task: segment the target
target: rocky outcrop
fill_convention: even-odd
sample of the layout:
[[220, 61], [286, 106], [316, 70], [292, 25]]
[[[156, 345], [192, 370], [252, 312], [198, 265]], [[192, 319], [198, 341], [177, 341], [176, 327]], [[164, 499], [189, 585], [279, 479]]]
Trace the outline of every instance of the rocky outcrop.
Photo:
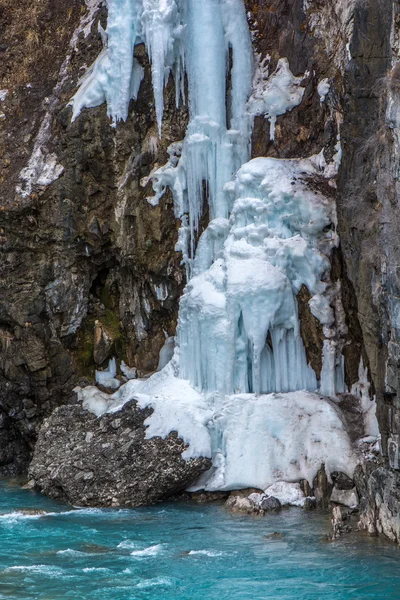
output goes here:
[[355, 475], [355, 481], [360, 499], [360, 511], [358, 527], [362, 530], [366, 530], [370, 535], [383, 534], [391, 540], [399, 544], [400, 540], [400, 474], [395, 470], [386, 468], [383, 461], [369, 461], [357, 468]]
[[138, 101], [132, 102], [128, 121], [111, 128], [105, 105], [85, 112], [75, 122], [71, 122], [72, 109], [68, 106], [83, 70], [94, 61], [102, 46], [97, 24], [106, 22], [106, 10], [101, 1], [76, 2], [45, 0], [39, 4], [31, 0], [18, 4], [6, 0], [0, 4], [1, 29], [0, 102], [0, 411], [0, 474], [26, 471], [40, 424], [58, 406], [68, 403], [75, 384], [94, 382], [94, 371], [112, 355], [144, 374], [156, 369], [165, 337], [175, 335], [178, 301], [184, 282], [180, 253], [175, 252], [178, 224], [175, 218], [171, 198], [167, 193], [156, 208], [145, 200], [151, 193], [151, 185], [144, 183], [153, 167], [163, 165], [168, 157], [166, 149], [171, 142], [183, 137], [187, 121], [186, 107], [176, 110], [174, 85], [171, 80], [165, 95], [165, 118], [162, 139], [158, 138], [149, 63], [143, 46], [137, 46], [136, 56], [146, 70]]
[[165, 440], [157, 436], [146, 440], [144, 420], [152, 414], [151, 408], [139, 409], [134, 401], [130, 401], [117, 413], [104, 415], [100, 418], [76, 405], [60, 407], [43, 423], [28, 474], [36, 487], [50, 497], [81, 506], [119, 506], [132, 507], [154, 503], [181, 491], [211, 466], [211, 460], [204, 458], [185, 460], [181, 456], [186, 446], [174, 431]]

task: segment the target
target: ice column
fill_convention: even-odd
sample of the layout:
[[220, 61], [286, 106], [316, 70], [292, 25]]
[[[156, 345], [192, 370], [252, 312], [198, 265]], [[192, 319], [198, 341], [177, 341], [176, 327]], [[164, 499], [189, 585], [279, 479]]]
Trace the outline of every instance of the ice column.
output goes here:
[[[305, 284], [312, 294], [323, 294], [327, 285], [320, 280], [330, 263], [319, 248], [322, 242], [325, 248], [336, 243], [335, 234], [330, 230], [323, 231], [331, 220], [329, 203], [323, 196], [308, 189], [305, 180], [314, 172], [310, 161], [284, 160], [258, 158], [244, 164], [238, 171], [233, 188], [229, 187], [224, 191], [235, 198], [225, 241], [215, 261], [204, 271], [200, 270], [189, 282], [181, 300], [178, 333], [180, 352], [180, 374], [199, 390], [206, 392], [218, 391], [222, 394], [286, 392], [304, 389], [314, 391], [318, 388], [314, 371], [309, 367], [300, 333], [296, 296]], [[204, 255], [204, 250], [199, 244], [199, 253]]]
[[[206, 199], [209, 206], [210, 219], [228, 218], [230, 211], [229, 197], [223, 192], [224, 185], [231, 181], [239, 167], [249, 158], [250, 138], [250, 120], [246, 110], [246, 102], [251, 92], [252, 70], [252, 49], [246, 16], [242, 0], [187, 0], [187, 27], [185, 47], [185, 63], [188, 76], [190, 121], [178, 161], [153, 173], [154, 188], [158, 199], [168, 185], [173, 191], [176, 216], [187, 220], [187, 232], [181, 232], [181, 248], [186, 262], [191, 264], [195, 254], [195, 239]], [[227, 89], [227, 68], [232, 57], [228, 108], [226, 105]]]
[[73, 108], [73, 120], [77, 117], [84, 107], [91, 108], [107, 102], [107, 112], [114, 122], [127, 117], [129, 104], [132, 97], [136, 97], [143, 74], [143, 69], [134, 57], [134, 47], [138, 40], [138, 23], [141, 10], [141, 0], [107, 0], [108, 12], [107, 30], [103, 34], [103, 40], [106, 46], [81, 80], [79, 89], [71, 101]]

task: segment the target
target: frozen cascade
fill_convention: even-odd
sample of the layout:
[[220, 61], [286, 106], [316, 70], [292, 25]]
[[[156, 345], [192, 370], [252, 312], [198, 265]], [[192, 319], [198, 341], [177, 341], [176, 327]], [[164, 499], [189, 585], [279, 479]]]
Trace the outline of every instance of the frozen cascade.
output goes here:
[[[178, 149], [175, 143], [170, 150], [171, 159], [169, 163], [152, 174], [153, 184], [156, 196], [150, 200], [153, 204], [159, 200], [168, 185], [173, 191], [176, 217], [188, 219], [186, 230], [184, 224], [177, 249], [182, 251], [190, 277], [193, 259], [195, 254], [194, 241], [203, 209], [205, 190], [211, 219], [226, 219], [230, 213], [229, 197], [224, 193], [224, 185], [231, 181], [239, 167], [250, 158], [250, 143], [251, 120], [245, 106], [251, 91], [253, 60], [251, 43], [246, 16], [242, 0], [187, 0], [187, 33], [185, 51], [185, 63], [188, 74], [190, 121], [185, 139]], [[228, 106], [226, 106], [226, 83], [230, 52], [232, 56], [231, 83]]]
[[177, 86], [177, 105], [180, 95], [184, 96], [184, 59], [181, 40], [184, 33], [184, 24], [180, 17], [184, 15], [185, 0], [173, 0], [107, 0], [108, 15], [107, 28], [105, 32], [99, 27], [103, 37], [104, 49], [82, 78], [77, 92], [71, 101], [73, 109], [73, 120], [77, 117], [83, 108], [91, 108], [106, 102], [108, 114], [115, 124], [118, 120], [127, 120], [130, 99], [136, 99], [144, 72], [142, 66], [134, 57], [134, 48], [137, 43], [145, 42], [152, 65], [152, 73], [158, 126], [160, 133], [163, 113], [163, 89], [172, 70]]
[[[109, 15], [104, 50], [86, 74], [72, 102], [74, 119], [83, 107], [95, 106], [106, 100], [112, 121], [126, 118], [130, 98], [137, 95], [143, 73], [133, 55], [134, 43], [145, 42], [151, 60], [158, 129], [162, 126], [164, 86], [171, 72], [175, 79], [177, 105], [184, 96], [184, 76], [187, 72], [190, 119], [185, 139], [170, 146], [168, 163], [151, 174], [155, 196], [148, 203], [155, 205], [168, 187], [173, 191], [176, 215], [182, 222], [177, 250], [182, 250], [189, 280], [181, 300], [174, 358], [160, 361], [161, 370], [145, 380], [131, 379], [110, 397], [92, 387], [77, 390], [84, 406], [96, 414], [118, 411], [124, 403], [134, 398], [141, 407], [150, 406], [155, 410], [147, 420], [147, 437], [165, 436], [175, 429], [187, 444], [183, 457], [211, 456], [214, 466], [194, 487], [213, 490], [252, 486], [264, 489], [278, 481], [312, 480], [323, 463], [328, 472], [338, 470], [352, 475], [357, 459], [340, 412], [333, 402], [315, 393], [320, 390], [333, 396], [343, 389], [343, 364], [333, 339], [325, 344], [321, 382], [308, 364], [299, 326], [297, 295], [304, 284], [312, 294], [310, 309], [330, 335], [334, 322], [329, 285], [325, 282], [329, 267], [328, 255], [338, 239], [330, 224], [335, 222], [334, 208], [324, 196], [308, 187], [306, 180], [322, 173], [321, 156], [301, 160], [249, 159], [252, 117], [264, 113], [271, 121], [272, 136], [276, 117], [297, 105], [303, 97], [302, 78], [293, 76], [285, 59], [280, 60], [277, 71], [268, 78], [264, 66], [256, 88], [252, 88], [254, 66], [252, 47], [243, 0], [107, 0]], [[194, 247], [204, 202], [209, 202], [210, 223]], [[115, 379], [115, 364], [97, 378]]]
[[[314, 371], [308, 366], [299, 328], [296, 297], [303, 283], [314, 294], [320, 294], [320, 310], [330, 311], [328, 298], [323, 298], [326, 286], [321, 280], [323, 273], [329, 269], [329, 262], [319, 248], [322, 244], [326, 252], [338, 243], [336, 235], [331, 229], [324, 233], [324, 229], [332, 220], [329, 204], [323, 196], [308, 189], [305, 182], [306, 177], [316, 173], [310, 160], [280, 160], [269, 158], [258, 158], [246, 163], [239, 169], [234, 184], [227, 186], [224, 192], [232, 197], [233, 207], [228, 224], [211, 222], [207, 235], [207, 241], [222, 228], [230, 227], [227, 238], [215, 261], [204, 271], [200, 268], [189, 282], [181, 300], [178, 331], [181, 376], [189, 380], [196, 389], [207, 392], [217, 391], [223, 394], [285, 392], [306, 389], [314, 392], [318, 387]], [[199, 245], [195, 261], [208, 267], [210, 244]]]

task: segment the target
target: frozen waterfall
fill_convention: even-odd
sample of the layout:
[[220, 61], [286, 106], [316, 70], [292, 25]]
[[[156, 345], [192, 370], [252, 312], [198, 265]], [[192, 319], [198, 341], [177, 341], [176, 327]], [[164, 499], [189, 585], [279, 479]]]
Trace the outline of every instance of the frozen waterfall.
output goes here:
[[[275, 73], [269, 76], [264, 63], [257, 73], [243, 0], [108, 0], [108, 27], [103, 34], [104, 50], [89, 69], [72, 101], [74, 119], [82, 109], [106, 102], [114, 124], [127, 117], [130, 98], [137, 98], [144, 70], [133, 56], [134, 44], [145, 42], [151, 63], [158, 130], [162, 134], [164, 86], [171, 74], [175, 81], [177, 105], [186, 101], [184, 81], [187, 73], [190, 120], [184, 140], [175, 142], [169, 149], [170, 160], [151, 174], [155, 196], [149, 198], [149, 209], [158, 202], [168, 186], [173, 193], [176, 216], [182, 221], [177, 250], [181, 250], [189, 279], [181, 300], [175, 354], [169, 365], [145, 381], [131, 380], [107, 399], [91, 388], [79, 391], [86, 407], [97, 413], [117, 410], [129, 399], [136, 398], [140, 406], [153, 406], [154, 412], [148, 420], [147, 436], [166, 435], [175, 429], [188, 445], [184, 458], [201, 455], [213, 457], [213, 469], [197, 486], [221, 490], [244, 486], [266, 487], [277, 481], [312, 480], [323, 462], [328, 470], [340, 470], [351, 474], [357, 461], [340, 414], [332, 402], [317, 395], [320, 389], [333, 395], [343, 390], [343, 358], [331, 339], [334, 322], [329, 286], [329, 253], [338, 241], [332, 225], [335, 219], [333, 204], [307, 184], [309, 179], [323, 171], [323, 155], [300, 160], [250, 159], [252, 125], [255, 114], [263, 114], [271, 120], [271, 138], [276, 118], [300, 103], [303, 96], [302, 78], [292, 76], [286, 59], [281, 59]], [[303, 285], [311, 292], [310, 310], [322, 323], [326, 337], [321, 381], [308, 363], [300, 331], [297, 296]], [[196, 244], [200, 220], [207, 202], [211, 221]]]

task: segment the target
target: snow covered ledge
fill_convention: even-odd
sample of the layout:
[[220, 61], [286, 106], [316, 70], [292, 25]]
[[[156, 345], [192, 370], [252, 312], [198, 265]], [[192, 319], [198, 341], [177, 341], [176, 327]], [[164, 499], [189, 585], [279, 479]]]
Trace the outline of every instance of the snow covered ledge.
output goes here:
[[130, 380], [110, 397], [93, 387], [77, 388], [78, 396], [84, 408], [99, 416], [106, 413], [116, 413], [130, 400], [136, 400], [140, 408], [151, 407], [154, 411], [145, 421], [147, 439], [157, 436], [165, 439], [171, 431], [176, 431], [188, 446], [181, 456], [187, 460], [201, 456], [212, 459], [213, 467], [190, 487], [191, 491], [203, 489], [210, 491], [233, 490], [253, 487], [264, 490], [280, 481], [290, 482], [309, 481], [310, 487], [323, 464], [329, 479], [332, 472], [341, 472], [352, 478], [355, 468], [361, 459], [356, 447], [352, 442], [347, 428], [345, 416], [334, 402], [317, 394], [305, 391], [256, 395], [252, 394], [235, 394], [223, 397], [214, 394], [202, 395], [192, 388], [187, 381], [176, 378], [176, 363], [174, 359], [160, 372], [145, 380]]

